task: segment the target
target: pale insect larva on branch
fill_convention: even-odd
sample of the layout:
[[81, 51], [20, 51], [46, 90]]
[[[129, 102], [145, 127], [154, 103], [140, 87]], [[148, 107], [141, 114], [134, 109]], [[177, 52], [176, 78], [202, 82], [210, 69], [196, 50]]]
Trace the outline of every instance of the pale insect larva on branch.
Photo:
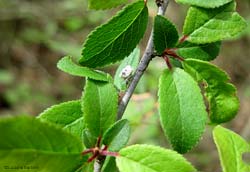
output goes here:
[[119, 76], [121, 78], [126, 79], [131, 76], [134, 70], [133, 70], [132, 66], [128, 65], [124, 67], [121, 72]]

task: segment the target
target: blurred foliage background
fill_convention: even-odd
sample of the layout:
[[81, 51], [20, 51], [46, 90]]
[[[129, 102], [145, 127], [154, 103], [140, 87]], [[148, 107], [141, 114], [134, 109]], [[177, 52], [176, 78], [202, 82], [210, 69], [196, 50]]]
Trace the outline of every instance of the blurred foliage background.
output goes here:
[[[37, 115], [46, 108], [54, 104], [69, 100], [80, 98], [84, 82], [83, 78], [73, 77], [68, 75], [60, 71], [56, 68], [56, 64], [59, 59], [65, 55], [71, 55], [75, 57], [80, 57], [81, 53], [81, 46], [89, 32], [94, 28], [107, 20], [119, 10], [119, 8], [106, 11], [93, 11], [87, 9], [87, 0], [45, 0], [41, 1], [35, 0], [0, 0], [0, 115], [17, 115], [22, 114]], [[129, 144], [144, 143], [153, 144], [170, 147], [164, 136], [160, 127], [157, 115], [157, 91], [158, 79], [161, 72], [166, 66], [163, 60], [156, 58], [152, 62], [139, 84], [126, 112], [124, 116], [130, 119], [133, 127], [133, 133]], [[250, 140], [250, 120], [249, 116], [250, 112], [250, 26], [234, 39], [224, 42], [222, 46], [220, 56], [213, 62], [229, 73], [233, 83], [237, 86], [241, 104], [240, 110], [236, 118], [225, 126], [231, 129], [242, 135], [245, 139]], [[214, 172], [219, 172], [221, 171], [215, 146], [212, 139], [211, 133], [212, 127], [207, 127], [207, 131], [202, 140], [197, 147], [185, 156], [201, 171]], [[177, 4], [172, 0], [166, 14], [177, 26], [180, 32], [183, 24], [187, 9], [187, 6]], [[238, 5], [237, 10], [247, 21], [250, 25], [250, 0], [238, 0]], [[143, 51], [152, 25], [152, 18], [156, 13], [156, 7], [153, 0], [149, 0], [150, 12], [150, 17], [149, 28], [140, 46]], [[103, 69], [114, 75], [117, 65]]]

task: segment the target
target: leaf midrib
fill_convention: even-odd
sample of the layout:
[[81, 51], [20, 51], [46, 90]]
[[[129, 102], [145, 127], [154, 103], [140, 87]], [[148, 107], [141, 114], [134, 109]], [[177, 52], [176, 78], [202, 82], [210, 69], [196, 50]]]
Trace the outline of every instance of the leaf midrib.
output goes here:
[[[203, 25], [205, 25], [213, 19], [217, 17], [216, 16], [222, 13], [233, 13], [233, 11], [222, 11], [218, 12], [218, 13], [214, 15], [205, 22], [199, 27], [192, 31], [189, 35], [190, 36], [195, 32], [203, 27], [205, 26]], [[224, 8], [223, 10], [225, 10]]]
[[[82, 62], [84, 62], [89, 60], [96, 56], [98, 56], [100, 54], [112, 44], [118, 39], [119, 39], [120, 36], [125, 33], [128, 29], [135, 21], [136, 20], [137, 20], [139, 15], [141, 14], [145, 7], [145, 5], [138, 13], [132, 22], [122, 31], [124, 32], [122, 32], [116, 36], [113, 40], [114, 41], [110, 41], [103, 49], [96, 53], [92, 56], [91, 56], [87, 59]], [[117, 17], [119, 17], [118, 15]]]
[[235, 161], [235, 166], [237, 171], [235, 172], [240, 172], [239, 164], [239, 160], [237, 150], [236, 143], [235, 143], [233, 138], [231, 134], [229, 137], [230, 141], [231, 140], [233, 146], [234, 160], [235, 160], [234, 163]]
[[183, 49], [187, 49], [200, 48], [205, 48], [205, 47], [210, 45], [207, 44], [201, 44], [197, 45], [188, 47], [179, 47], [177, 50], [177, 51]]
[[[177, 98], [178, 96], [179, 110], [180, 114], [179, 117], [181, 120], [181, 127], [182, 131], [184, 131], [183, 125], [183, 121], [182, 114], [183, 114], [181, 108], [182, 110], [181, 102], [180, 104], [181, 100], [180, 102], [179, 90], [176, 85], [176, 79], [177, 78], [173, 77], [174, 82], [175, 84], [174, 85], [176, 90]], [[183, 143], [184, 135], [183, 137], [184, 133], [184, 132], [181, 132], [181, 144], [183, 144]], [[184, 145], [181, 145], [181, 151], [183, 146]]]
[[65, 125], [63, 128], [66, 128], [71, 126], [82, 120], [83, 120], [83, 116], [79, 118], [78, 118], [71, 122], [66, 124]]
[[98, 101], [100, 109], [99, 114], [99, 132], [98, 136], [102, 133], [101, 129], [102, 119], [103, 113], [101, 112], [103, 112], [102, 108], [101, 97], [100, 89], [101, 88], [97, 87]]

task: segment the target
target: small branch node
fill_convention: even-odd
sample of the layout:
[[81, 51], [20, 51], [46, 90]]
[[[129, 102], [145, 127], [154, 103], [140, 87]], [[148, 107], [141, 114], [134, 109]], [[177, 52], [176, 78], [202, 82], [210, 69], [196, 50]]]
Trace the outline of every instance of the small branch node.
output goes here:
[[88, 149], [84, 150], [81, 154], [81, 155], [85, 155], [93, 152], [93, 149]]
[[87, 162], [89, 163], [93, 161], [99, 154], [99, 152], [95, 152], [88, 160]]
[[100, 155], [107, 156], [111, 156], [115, 157], [119, 156], [119, 153], [117, 152], [111, 152], [104, 150], [100, 152]]
[[171, 63], [170, 62], [169, 57], [167, 55], [163, 56], [163, 57], [167, 65], [170, 70], [173, 68]]
[[179, 41], [180, 44], [184, 42], [185, 42], [188, 37], [187, 35], [183, 35]]
[[176, 54], [175, 49], [173, 49], [169, 48], [171, 49], [166, 49], [163, 54], [163, 56], [166, 55], [172, 56], [174, 58], [181, 61], [184, 61], [184, 58], [181, 57]]

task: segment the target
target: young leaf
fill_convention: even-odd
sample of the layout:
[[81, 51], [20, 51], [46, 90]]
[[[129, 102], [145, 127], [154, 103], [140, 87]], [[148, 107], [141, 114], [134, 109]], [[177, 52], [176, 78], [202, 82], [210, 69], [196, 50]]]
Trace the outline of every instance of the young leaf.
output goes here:
[[178, 46], [178, 48], [176, 51], [179, 56], [185, 58], [185, 59], [190, 58], [203, 60], [208, 61], [214, 60], [218, 55], [220, 50], [221, 42], [217, 42], [208, 44], [193, 44], [189, 42], [186, 41], [184, 42]]
[[80, 139], [82, 136], [82, 132], [84, 128], [83, 115], [81, 108], [81, 105], [79, 100], [74, 100], [76, 101], [71, 101], [62, 103], [57, 105], [55, 105], [47, 109], [38, 116], [38, 117], [41, 121], [48, 122], [54, 124], [55, 124], [60, 127], [74, 135], [79, 137]]
[[220, 126], [217, 126], [213, 131], [213, 137], [217, 147], [219, 154], [221, 164], [223, 171], [224, 172], [246, 172], [250, 171], [250, 166], [248, 166], [242, 161], [242, 157], [243, 153], [245, 153], [250, 152], [250, 146], [242, 137], [237, 134], [231, 131]]
[[121, 120], [117, 122], [106, 131], [103, 138], [103, 144], [108, 146], [108, 149], [111, 151], [118, 151], [126, 145], [129, 139], [130, 135], [130, 128], [128, 120], [124, 119]]
[[1, 139], [0, 146], [0, 157], [1, 170], [4, 166], [27, 167], [34, 167], [36, 172], [52, 171], [55, 172], [63, 172], [76, 171], [86, 159], [86, 157], [82, 157], [81, 154], [83, 147], [80, 141], [75, 137], [65, 132], [60, 129], [46, 123], [41, 123], [38, 119], [26, 116], [19, 116], [19, 117], [3, 119], [0, 120], [0, 135]]
[[124, 4], [128, 2], [128, 0], [110, 0], [106, 1], [102, 0], [90, 0], [88, 1], [89, 5], [89, 9], [93, 9], [98, 10], [103, 9], [101, 10], [106, 9], [108, 9], [113, 8], [122, 4]]
[[211, 9], [207, 9], [196, 7], [191, 7], [188, 11], [183, 30], [183, 34], [188, 36], [187, 41], [198, 44], [202, 44], [214, 42], [234, 37], [246, 28], [246, 23], [244, 19], [235, 11], [235, 2], [233, 2], [222, 6], [219, 8]]
[[85, 67], [80, 66], [76, 64], [72, 61], [71, 57], [67, 56], [65, 57], [64, 57], [57, 63], [57, 67], [61, 70], [65, 72], [74, 76], [87, 77], [96, 80], [104, 81], [108, 81], [109, 79], [108, 74], [105, 73], [100, 71], [95, 70]]
[[177, 3], [182, 3], [184, 4], [197, 6], [207, 8], [214, 8], [219, 7], [228, 3], [232, 1], [233, 0], [211, 0], [207, 1], [201, 0], [176, 0]]
[[159, 99], [159, 103], [160, 119], [162, 127], [166, 135], [169, 139], [174, 149], [180, 153], [185, 153], [195, 146], [198, 142], [201, 136], [205, 129], [205, 125], [207, 117], [207, 114], [202, 96], [200, 89], [195, 81], [184, 70], [177, 68], [172, 71], [166, 70], [164, 72], [160, 78], [159, 93], [158, 92]]
[[89, 130], [85, 128], [83, 131], [82, 135], [84, 136], [82, 136], [84, 144], [86, 148], [91, 148], [95, 147], [97, 140], [97, 138], [92, 135], [89, 131]]
[[109, 83], [97, 81], [89, 79], [87, 79], [87, 80], [84, 91], [83, 101], [82, 101], [84, 116], [84, 121], [86, 125], [86, 127], [89, 131], [94, 137], [103, 136], [104, 132], [115, 122], [117, 111], [118, 101], [118, 97], [117, 92], [112, 83]]
[[121, 60], [127, 56], [132, 52], [143, 36], [146, 29], [148, 18], [148, 10], [146, 4], [142, 1], [133, 3], [125, 8], [109, 21], [105, 24], [99, 27], [89, 35], [84, 45], [82, 52], [82, 56], [79, 62], [81, 65], [91, 67], [99, 67], [107, 65]]
[[199, 82], [205, 81], [205, 90], [207, 99], [209, 104], [209, 114], [211, 122], [216, 123], [221, 123], [226, 122], [234, 118], [238, 111], [239, 107], [239, 101], [236, 95], [236, 89], [232, 84], [228, 83], [229, 79], [226, 73], [214, 65], [210, 64], [209, 62], [205, 62], [200, 60], [192, 59], [188, 59], [183, 62], [184, 69], [190, 74]]
[[154, 45], [157, 52], [157, 53], [162, 54], [165, 49], [168, 48], [173, 48], [176, 44], [179, 38], [178, 33], [174, 24], [172, 24], [169, 20], [162, 16], [158, 15], [155, 17], [154, 26]]
[[171, 150], [164, 149], [160, 147], [147, 145], [134, 145], [126, 148], [120, 149], [122, 150], [118, 153], [121, 154], [116, 158], [116, 162], [118, 167], [121, 172], [175, 172], [192, 172], [196, 171], [194, 167], [179, 154]]
[[[138, 65], [140, 56], [140, 50], [139, 48], [135, 48], [133, 52], [127, 57], [124, 59], [118, 68], [115, 74], [114, 81], [114, 83], [119, 90], [126, 90], [127, 86], [126, 80], [131, 76], [132, 76], [136, 69]], [[127, 71], [123, 71], [127, 69], [125, 68], [128, 67], [132, 70], [130, 74], [128, 74], [130, 76], [127, 76], [127, 72], [126, 74]], [[122, 72], [124, 72], [126, 73], [124, 76]]]

